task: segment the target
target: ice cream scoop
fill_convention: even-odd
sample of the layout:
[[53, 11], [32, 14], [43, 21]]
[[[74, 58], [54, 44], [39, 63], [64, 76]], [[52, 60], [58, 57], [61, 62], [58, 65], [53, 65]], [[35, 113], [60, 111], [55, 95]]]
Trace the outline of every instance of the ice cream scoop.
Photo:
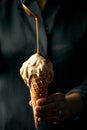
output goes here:
[[51, 83], [52, 79], [53, 81], [53, 75], [54, 71], [53, 73], [53, 67], [52, 63], [49, 59], [45, 59], [44, 57], [37, 53], [36, 53], [32, 55], [28, 60], [24, 62], [20, 70], [20, 73], [24, 81], [27, 85], [28, 86], [30, 87], [30, 84], [29, 86], [31, 76], [35, 74], [36, 75], [39, 77], [41, 77], [46, 80], [47, 85], [48, 84]]

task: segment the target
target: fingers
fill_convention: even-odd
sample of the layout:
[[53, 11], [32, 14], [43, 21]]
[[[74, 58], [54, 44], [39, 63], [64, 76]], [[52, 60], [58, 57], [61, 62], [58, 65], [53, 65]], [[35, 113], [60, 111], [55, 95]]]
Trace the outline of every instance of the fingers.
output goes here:
[[[63, 113], [66, 113], [66, 107], [60, 107], [53, 104], [49, 104], [51, 105], [47, 105], [42, 107], [36, 106], [34, 110], [35, 116], [42, 118], [46, 117], [44, 118], [48, 117], [46, 118], [50, 117], [48, 118], [53, 117], [59, 117], [60, 118], [64, 116], [65, 115], [67, 115]], [[64, 102], [64, 104], [65, 104], [65, 103]], [[55, 106], [56, 106], [56, 107], [55, 108]]]
[[[47, 115], [42, 117], [43, 116], [38, 117], [38, 121], [40, 122], [41, 121], [49, 122], [55, 124], [57, 124], [63, 121], [65, 117], [64, 116], [62, 110], [61, 112], [61, 116], [59, 113], [60, 111], [51, 116]], [[50, 115], [50, 112], [49, 113]]]
[[[53, 123], [59, 123], [60, 121], [59, 111], [62, 111], [63, 115], [65, 112], [66, 108], [67, 104], [66, 106], [67, 103], [65, 97], [65, 95], [61, 93], [55, 93], [57, 94], [53, 94], [50, 96], [45, 98], [41, 98], [36, 101], [36, 105], [34, 111], [35, 116], [37, 116], [39, 122], [40, 121], [47, 121]], [[32, 101], [29, 101], [29, 105], [32, 106]]]
[[[55, 102], [57, 99], [57, 101], [61, 101], [65, 99], [65, 96], [61, 93], [56, 93], [54, 94], [53, 94], [50, 96], [46, 98], [41, 98], [36, 101], [36, 105], [41, 106], [39, 105], [43, 105], [50, 104], [51, 102]], [[31, 107], [32, 105], [32, 101], [30, 99], [29, 104]]]
[[37, 100], [36, 104], [39, 105], [44, 105], [49, 104], [56, 101], [56, 100], [59, 101], [63, 101], [65, 99], [65, 95], [61, 93], [56, 93], [54, 94], [53, 94], [50, 96], [46, 98], [42, 98]]
[[[56, 115], [59, 110], [62, 109], [65, 107], [66, 103], [64, 102], [63, 101], [59, 102], [59, 103], [55, 102], [46, 105], [38, 106], [38, 105], [35, 107], [35, 112], [37, 116], [39, 112], [41, 115], [43, 114], [45, 116], [49, 115], [49, 116], [52, 116], [53, 114]], [[55, 114], [56, 113], [56, 114]], [[52, 114], [52, 115], [51, 114]]]
[[58, 117], [56, 116], [52, 117], [48, 117], [38, 118], [39, 123], [41, 121], [49, 122], [55, 124], [61, 123], [60, 122], [60, 121]]
[[54, 94], [46, 98], [42, 98], [37, 100], [36, 104], [35, 111], [44, 113], [45, 111], [45, 113], [48, 112], [49, 114], [49, 111], [54, 112], [52, 111], [56, 111], [56, 112], [60, 110], [58, 109], [63, 109], [65, 107], [66, 103], [65, 96], [64, 95], [60, 93], [55, 93], [57, 94]]

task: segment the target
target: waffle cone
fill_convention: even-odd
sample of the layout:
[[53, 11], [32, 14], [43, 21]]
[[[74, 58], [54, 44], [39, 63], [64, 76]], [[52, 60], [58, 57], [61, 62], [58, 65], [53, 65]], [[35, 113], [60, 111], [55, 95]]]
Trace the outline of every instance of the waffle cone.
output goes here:
[[[30, 90], [31, 97], [33, 110], [33, 115], [34, 113], [34, 108], [36, 104], [36, 101], [37, 99], [45, 97], [47, 93], [47, 90], [48, 86], [45, 79], [41, 77], [39, 77], [35, 74], [33, 75], [32, 75], [29, 82]], [[34, 114], [34, 120], [36, 129], [38, 129], [38, 127], [39, 123], [37, 118]]]

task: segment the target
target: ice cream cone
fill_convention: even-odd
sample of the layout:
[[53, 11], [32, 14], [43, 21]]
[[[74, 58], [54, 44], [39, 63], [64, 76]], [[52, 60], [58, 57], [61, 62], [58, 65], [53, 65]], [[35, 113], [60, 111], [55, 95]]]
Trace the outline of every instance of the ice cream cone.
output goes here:
[[24, 62], [20, 70], [20, 74], [23, 79], [25, 83], [29, 88], [31, 96], [33, 110], [35, 125], [36, 129], [38, 129], [38, 127], [39, 123], [37, 118], [34, 113], [34, 109], [36, 104], [36, 100], [40, 98], [44, 98], [45, 97], [47, 93], [48, 85], [52, 82], [54, 75], [53, 66], [51, 61], [45, 58], [39, 54], [35, 53], [37, 54], [32, 55], [28, 60]]

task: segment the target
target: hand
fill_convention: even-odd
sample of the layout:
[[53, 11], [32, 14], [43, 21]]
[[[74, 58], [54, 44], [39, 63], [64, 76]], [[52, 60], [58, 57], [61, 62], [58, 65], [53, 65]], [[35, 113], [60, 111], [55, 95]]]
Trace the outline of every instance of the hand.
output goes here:
[[[39, 122], [40, 121], [44, 121], [48, 122], [46, 121], [53, 123], [59, 123], [65, 119], [69, 117], [69, 113], [70, 113], [68, 109], [67, 101], [64, 94], [60, 93], [56, 93], [48, 97], [39, 99], [37, 100], [36, 105], [34, 111], [35, 116], [37, 116]], [[32, 101], [31, 102], [30, 100], [29, 105], [32, 106]]]

